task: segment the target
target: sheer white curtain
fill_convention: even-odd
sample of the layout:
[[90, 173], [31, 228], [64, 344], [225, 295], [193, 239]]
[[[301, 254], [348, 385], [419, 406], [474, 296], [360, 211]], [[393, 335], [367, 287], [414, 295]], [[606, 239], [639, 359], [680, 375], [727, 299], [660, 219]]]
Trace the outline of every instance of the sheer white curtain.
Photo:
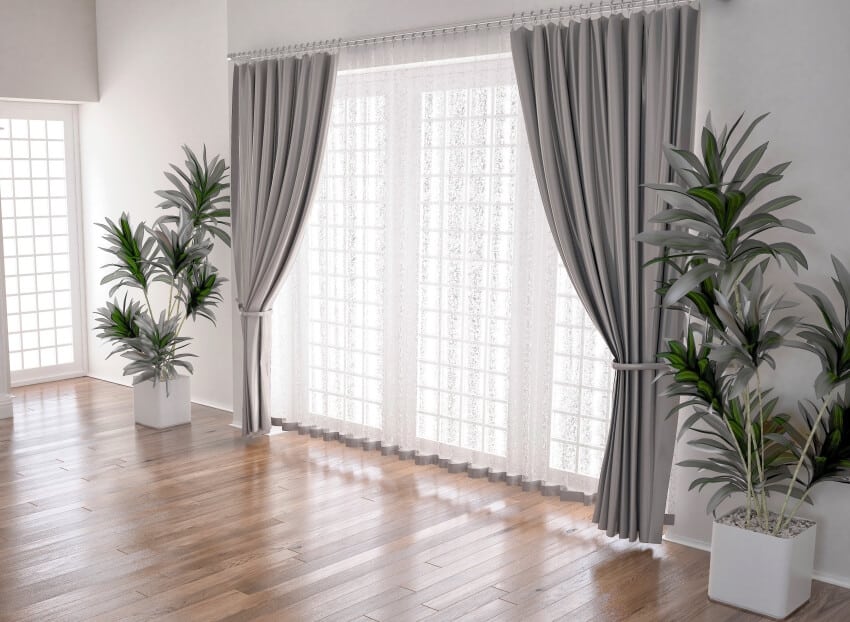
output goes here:
[[540, 204], [521, 119], [507, 30], [464, 31], [342, 51], [324, 166], [307, 236], [295, 270], [276, 303], [272, 375], [277, 416], [416, 451], [585, 492], [593, 492], [606, 437], [611, 382], [610, 355], [575, 295], [560, 262]]

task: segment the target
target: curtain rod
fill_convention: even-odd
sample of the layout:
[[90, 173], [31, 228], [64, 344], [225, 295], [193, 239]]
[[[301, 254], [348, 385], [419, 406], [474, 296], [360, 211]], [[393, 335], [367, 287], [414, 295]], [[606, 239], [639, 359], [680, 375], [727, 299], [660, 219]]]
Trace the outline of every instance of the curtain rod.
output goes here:
[[406, 39], [421, 38], [444, 35], [461, 31], [522, 26], [577, 17], [584, 17], [614, 13], [638, 9], [648, 9], [680, 4], [691, 4], [698, 0], [602, 0], [598, 2], [583, 3], [573, 6], [518, 13], [509, 16], [481, 21], [440, 26], [421, 30], [395, 32], [360, 38], [348, 39], [333, 39], [321, 41], [306, 42], [228, 54], [227, 61], [241, 62], [294, 55], [307, 52], [328, 51], [335, 51], [347, 48], [399, 41]]

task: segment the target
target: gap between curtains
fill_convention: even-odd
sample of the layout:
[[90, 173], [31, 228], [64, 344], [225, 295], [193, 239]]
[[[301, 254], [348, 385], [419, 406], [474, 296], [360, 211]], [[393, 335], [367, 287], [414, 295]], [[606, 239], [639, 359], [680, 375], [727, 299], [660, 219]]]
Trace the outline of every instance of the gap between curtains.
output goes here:
[[[660, 266], [642, 267], [654, 254], [632, 239], [647, 227], [649, 219], [663, 207], [661, 201], [641, 184], [670, 181], [672, 172], [663, 159], [662, 146], [668, 143], [688, 149], [692, 140], [695, 99], [698, 11], [688, 5], [654, 11], [517, 30], [512, 33], [512, 49], [520, 96], [534, 167], [548, 222], [565, 266], [582, 302], [605, 339], [617, 364], [653, 363], [665, 337], [676, 335], [680, 327], [661, 307], [655, 288], [664, 275]], [[649, 542], [660, 542], [675, 438], [676, 418], [665, 418], [671, 406], [649, 369], [616, 369], [610, 429], [593, 520], [610, 535]]]
[[271, 306], [296, 253], [304, 229], [322, 160], [337, 65], [337, 55], [320, 53], [297, 58], [293, 57], [240, 64], [234, 66], [231, 133], [233, 246], [236, 284], [243, 339], [243, 372], [242, 376], [243, 436], [270, 431], [270, 358]]

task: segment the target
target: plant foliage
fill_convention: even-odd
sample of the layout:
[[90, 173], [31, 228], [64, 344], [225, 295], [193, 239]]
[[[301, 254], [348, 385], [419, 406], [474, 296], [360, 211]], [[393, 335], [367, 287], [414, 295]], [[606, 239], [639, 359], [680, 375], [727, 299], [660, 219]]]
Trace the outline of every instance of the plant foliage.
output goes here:
[[[187, 319], [194, 321], [200, 316], [214, 323], [216, 306], [222, 301], [221, 286], [225, 282], [209, 259], [216, 238], [230, 246], [227, 182], [227, 165], [217, 156], [208, 161], [205, 147], [200, 159], [185, 145], [186, 162], [183, 169], [173, 165], [165, 175], [173, 187], [156, 193], [164, 200], [157, 206], [168, 211], [150, 227], [141, 222], [134, 229], [126, 212], [115, 223], [109, 219], [99, 226], [104, 229], [105, 251], [112, 255], [112, 261], [104, 267], [111, 270], [101, 283], [114, 283], [109, 293], [110, 298], [123, 287], [126, 291], [123, 300], [109, 301], [95, 313], [97, 336], [114, 345], [110, 355], [117, 354], [128, 360], [123, 374], [134, 376], [134, 383], [145, 381], [169, 381], [182, 369], [192, 374], [191, 354], [185, 351], [191, 340], [180, 333]], [[158, 282], [167, 292], [167, 305], [156, 316], [150, 300], [151, 291]], [[132, 292], [140, 292], [142, 300], [127, 299]]]
[[[785, 231], [809, 234], [814, 230], [799, 221], [780, 216], [781, 211], [801, 200], [789, 194], [758, 202], [763, 190], [780, 181], [790, 162], [758, 171], [768, 146], [767, 142], [739, 157], [753, 131], [766, 115], [761, 115], [737, 137], [742, 118], [716, 135], [709, 119], [702, 131], [700, 154], [667, 146], [664, 153], [675, 174], [675, 183], [649, 185], [669, 206], [651, 220], [664, 228], [637, 235], [638, 241], [662, 247], [662, 255], [648, 263], [666, 263], [670, 277], [658, 285], [665, 306], [686, 313], [688, 322], [684, 341], [671, 340], [658, 356], [668, 364], [669, 394], [681, 399], [671, 413], [687, 412], [681, 431], [694, 430], [701, 434], [687, 442], [706, 456], [679, 463], [699, 471], [690, 489], [713, 488], [706, 509], [711, 513], [731, 495], [744, 494], [748, 518], [777, 534], [807, 500], [814, 485], [825, 480], [850, 481], [850, 413], [847, 401], [838, 397], [850, 377], [850, 273], [833, 257], [836, 278], [832, 279], [844, 304], [843, 314], [838, 314], [825, 294], [807, 285], [797, 285], [817, 306], [824, 324], [805, 323], [787, 310], [797, 305], [765, 286], [764, 275], [771, 264], [786, 266], [795, 273], [808, 265], [803, 252], [789, 241], [765, 241], [765, 233], [775, 240]], [[760, 377], [764, 365], [776, 367], [775, 352], [783, 347], [802, 347], [818, 356], [823, 368], [815, 382], [816, 401], [800, 404], [797, 415], [782, 412]], [[775, 519], [767, 505], [771, 494], [779, 495], [781, 509]]]

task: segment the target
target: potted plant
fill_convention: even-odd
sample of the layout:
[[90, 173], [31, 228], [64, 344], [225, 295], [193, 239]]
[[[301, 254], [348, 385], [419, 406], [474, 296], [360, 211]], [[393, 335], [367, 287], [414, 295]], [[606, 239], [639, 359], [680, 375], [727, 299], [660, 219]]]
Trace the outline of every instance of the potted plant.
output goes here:
[[[108, 296], [124, 289], [123, 299], [115, 299], [96, 311], [96, 335], [115, 346], [109, 356], [117, 354], [129, 360], [124, 369], [124, 375], [133, 375], [134, 415], [137, 423], [158, 429], [190, 422], [190, 383], [188, 375], [180, 375], [177, 371], [194, 372], [186, 350], [191, 339], [180, 334], [187, 320], [196, 321], [199, 316], [215, 323], [214, 309], [221, 300], [222, 277], [209, 259], [216, 237], [229, 247], [229, 208], [223, 205], [228, 202], [225, 161], [217, 156], [208, 161], [205, 147], [200, 160], [188, 147], [183, 146], [187, 159], [183, 170], [172, 164], [173, 173], [164, 172], [173, 187], [155, 193], [163, 199], [157, 207], [168, 211], [150, 227], [142, 223], [133, 228], [126, 212], [115, 223], [107, 218], [102, 227], [112, 262], [103, 267], [112, 270], [100, 283], [114, 283]], [[161, 302], [158, 314], [151, 299]]]
[[[845, 308], [838, 314], [824, 293], [805, 285], [797, 285], [816, 304], [824, 324], [805, 323], [787, 311], [796, 305], [765, 285], [764, 274], [771, 264], [785, 265], [793, 271], [808, 265], [802, 251], [779, 236], [783, 230], [813, 233], [803, 222], [778, 217], [780, 211], [800, 200], [797, 196], [782, 196], [758, 202], [762, 190], [781, 180], [789, 162], [755, 172], [767, 148], [767, 142], [741, 158], [737, 156], [762, 117], [758, 118], [733, 142], [742, 118], [716, 135], [709, 119], [701, 134], [701, 154], [668, 147], [664, 153], [676, 175], [675, 183], [650, 185], [669, 205], [652, 220], [666, 229], [639, 234], [638, 241], [663, 247], [662, 255], [650, 263], [663, 262], [667, 276], [660, 285], [664, 305], [687, 315], [687, 326], [683, 340], [671, 340], [658, 356], [668, 364], [669, 394], [681, 399], [671, 414], [685, 412], [680, 435], [689, 430], [697, 432], [687, 443], [706, 456], [679, 463], [698, 472], [689, 489], [713, 489], [706, 510], [715, 515], [712, 537], [709, 598], [776, 618], [783, 618], [805, 603], [810, 596], [816, 524], [796, 516], [816, 484], [826, 480], [850, 481], [850, 418], [843, 417], [849, 404], [845, 390], [850, 371], [850, 272], [834, 257], [835, 285]], [[774, 353], [781, 347], [800, 347], [816, 354], [824, 367], [814, 383], [814, 401], [800, 403], [795, 416], [782, 410], [779, 399], [763, 381], [764, 365], [775, 367]], [[717, 517], [719, 504], [733, 496], [741, 501], [739, 508]]]

